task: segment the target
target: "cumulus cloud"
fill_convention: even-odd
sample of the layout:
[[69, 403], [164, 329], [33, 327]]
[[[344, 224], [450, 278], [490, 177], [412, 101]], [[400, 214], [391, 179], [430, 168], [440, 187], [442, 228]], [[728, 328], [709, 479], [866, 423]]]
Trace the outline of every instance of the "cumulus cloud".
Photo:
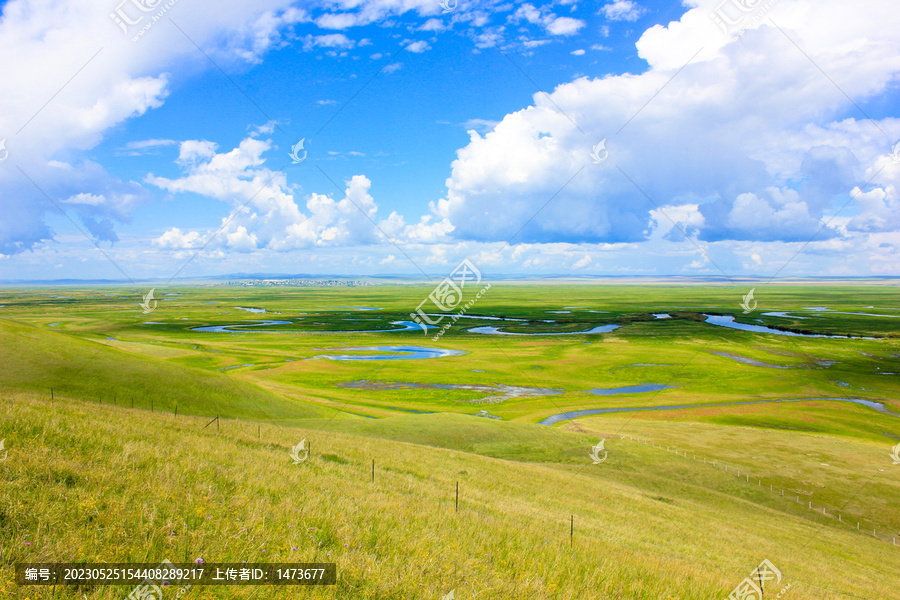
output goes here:
[[334, 33], [336, 34], [315, 35], [306, 35], [303, 39], [303, 46], [304, 50], [311, 50], [317, 48], [350, 49], [356, 47], [356, 42], [342, 33]]
[[[205, 58], [197, 54], [198, 45], [219, 63], [258, 63], [267, 51], [284, 46], [294, 37], [284, 35], [296, 25], [317, 22], [322, 28], [339, 29], [376, 22], [409, 12], [426, 17], [440, 15], [440, 4], [431, 0], [352, 0], [329, 2], [330, 12], [313, 16], [325, 4], [300, 8], [288, 0], [262, 0], [250, 3], [233, 0], [221, 0], [213, 11], [201, 3], [178, 2], [165, 12], [178, 27], [163, 18], [137, 38], [136, 33], [150, 21], [131, 4], [122, 5], [121, 25], [109, 17], [116, 7], [91, 0], [45, 0], [37, 11], [28, 0], [12, 0], [3, 4], [0, 25], [0, 46], [8, 50], [0, 66], [0, 106], [0, 137], [6, 137], [10, 157], [0, 171], [0, 184], [6, 192], [0, 198], [0, 211], [16, 219], [0, 226], [0, 254], [20, 253], [54, 237], [53, 231], [43, 223], [48, 210], [55, 210], [43, 194], [57, 202], [84, 192], [102, 196], [109, 207], [69, 204], [67, 209], [101, 240], [115, 240], [110, 223], [129, 219], [123, 207], [151, 199], [137, 182], [122, 182], [94, 162], [78, 160], [78, 155], [96, 146], [110, 129], [162, 106], [168, 97], [170, 81], [189, 65], [209, 68]], [[355, 41], [342, 32], [300, 37], [299, 45], [339, 53], [371, 43], [367, 40]], [[172, 140], [142, 140], [125, 145], [118, 153], [128, 157], [165, 150]], [[17, 166], [42, 187], [40, 191], [18, 173]], [[64, 164], [68, 179], [59, 178], [64, 170], [53, 167], [53, 160]], [[122, 16], [132, 20], [144, 17], [138, 25], [128, 26]], [[189, 40], [179, 29], [189, 32]]]
[[555, 35], [568, 36], [577, 33], [585, 24], [582, 20], [569, 17], [560, 17], [545, 9], [538, 9], [531, 4], [526, 3], [520, 6], [510, 18], [511, 22], [518, 22], [525, 21], [532, 24], [542, 26], [548, 34]]
[[[828, 79], [778, 28], [758, 22], [738, 40], [725, 37], [708, 15], [717, 3], [712, 0], [695, 0], [681, 20], [648, 29], [637, 43], [638, 52], [649, 64], [645, 73], [580, 79], [558, 86], [549, 97], [536, 93], [533, 105], [509, 114], [489, 133], [470, 132], [469, 144], [458, 150], [447, 185], [447, 196], [432, 205], [434, 214], [451, 221], [455, 238], [482, 241], [505, 240], [516, 234], [515, 242], [633, 242], [647, 239], [660, 206], [694, 206], [690, 220], [680, 222], [685, 233], [699, 241], [807, 241], [814, 235], [824, 242], [841, 234], [837, 221], [822, 229], [832, 212], [849, 200], [854, 187], [875, 176], [870, 185], [884, 190], [861, 198], [863, 214], [847, 227], [868, 228], [893, 227], [887, 214], [895, 204], [886, 187], [896, 171], [877, 168], [887, 159], [888, 141], [900, 137], [900, 120], [887, 118], [871, 123], [831, 82], [840, 81], [855, 91], [857, 102], [884, 91], [900, 72], [900, 44], [891, 26], [874, 28], [860, 14], [881, 14], [888, 24], [900, 25], [900, 16], [878, 0], [851, 7], [837, 0], [817, 4], [813, 12], [809, 2], [778, 3], [769, 14], [832, 79]], [[591, 164], [590, 148], [604, 138], [610, 159], [599, 165]], [[525, 20], [540, 20], [541, 12], [525, 4], [515, 13]], [[684, 240], [677, 227], [667, 239]]]
[[427, 42], [423, 40], [418, 40], [413, 42], [406, 45], [406, 50], [413, 53], [422, 53], [426, 51], [432, 49]]
[[429, 244], [448, 241], [453, 227], [447, 220], [435, 220], [432, 215], [423, 216], [418, 223], [407, 224], [402, 216], [395, 212], [385, 219], [378, 221], [378, 207], [370, 192], [372, 183], [365, 175], [355, 175], [347, 181], [343, 198], [334, 198], [331, 194], [312, 193], [307, 196], [302, 210], [284, 174], [266, 168], [264, 154], [271, 149], [271, 141], [247, 137], [235, 149], [219, 152], [215, 143], [199, 140], [182, 141], [177, 162], [184, 171], [181, 177], [171, 178], [148, 175], [145, 182], [173, 194], [193, 193], [225, 202], [230, 208], [230, 215], [222, 217], [220, 233], [214, 237], [215, 230], [183, 232], [180, 228], [172, 227], [153, 241], [157, 247], [169, 249], [189, 249], [199, 247], [201, 240], [207, 240], [209, 251], [225, 249], [244, 253], [264, 249], [281, 252], [300, 248], [354, 246], [395, 242], [407, 244]]
[[379, 0], [375, 1], [345, 0], [336, 0], [328, 3], [331, 11], [315, 18], [315, 24], [324, 29], [344, 30], [354, 27], [363, 26], [388, 21], [392, 18], [411, 11], [422, 17], [435, 16], [442, 14], [440, 3], [435, 0]]
[[646, 9], [637, 3], [630, 0], [616, 0], [615, 2], [609, 3], [603, 6], [600, 12], [608, 19], [614, 21], [627, 21], [631, 22], [635, 21], [646, 12]]
[[[157, 22], [136, 42], [130, 41], [139, 27], [134, 26], [128, 36], [109, 16], [114, 6], [87, 0], [46, 0], [38, 10], [27, 0], [12, 0], [3, 4], [0, 22], [0, 46], [6, 49], [5, 59], [0, 62], [0, 106], [0, 136], [6, 137], [10, 155], [0, 171], [0, 211], [4, 216], [0, 231], [0, 255], [26, 251], [55, 235], [44, 223], [46, 212], [56, 210], [46, 197], [58, 204], [64, 199], [88, 193], [103, 199], [103, 203], [62, 205], [99, 241], [115, 241], [114, 222], [128, 222], [130, 210], [151, 197], [138, 183], [118, 180], [95, 162], [78, 158], [99, 143], [108, 129], [161, 106], [168, 96], [171, 73], [186, 56], [195, 61], [197, 48], [169, 23]], [[290, 8], [288, 0], [263, 0], [250, 4], [232, 0], [222, 0], [214, 11], [195, 3], [177, 3], [166, 13], [191, 32], [191, 39], [201, 46], [216, 48], [218, 55], [251, 62], [280, 39], [276, 31], [307, 18], [302, 10]], [[118, 152], [126, 156], [161, 150], [170, 141], [147, 140], [130, 143]], [[40, 190], [19, 173], [19, 168], [40, 185]]]
[[586, 254], [571, 266], [575, 270], [583, 269], [590, 265], [593, 262], [591, 256]]
[[852, 194], [855, 198], [860, 210], [849, 222], [847, 226], [850, 230], [869, 232], [895, 232], [900, 230], [900, 197], [899, 199], [895, 185], [889, 185], [883, 188], [876, 188], [864, 193], [859, 187], [853, 189]]

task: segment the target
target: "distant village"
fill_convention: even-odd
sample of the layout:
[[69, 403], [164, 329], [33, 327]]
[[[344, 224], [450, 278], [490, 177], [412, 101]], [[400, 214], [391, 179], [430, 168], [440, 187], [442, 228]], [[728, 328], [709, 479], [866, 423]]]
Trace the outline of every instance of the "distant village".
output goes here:
[[248, 280], [229, 281], [225, 285], [233, 286], [252, 287], [356, 287], [375, 286], [379, 284], [361, 280], [329, 279], [254, 279]]

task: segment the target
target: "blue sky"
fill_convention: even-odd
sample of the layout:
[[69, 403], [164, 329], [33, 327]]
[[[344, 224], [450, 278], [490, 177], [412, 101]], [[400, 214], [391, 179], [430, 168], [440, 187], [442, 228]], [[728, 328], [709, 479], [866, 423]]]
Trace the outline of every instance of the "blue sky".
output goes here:
[[[215, 10], [189, 0], [51, 1], [1, 3], [0, 46], [8, 58], [0, 68], [0, 136], [8, 153], [0, 166], [0, 279], [144, 279], [246, 272], [364, 275], [429, 273], [443, 277], [465, 256], [490, 273], [525, 275], [900, 276], [898, 71], [900, 44], [891, 34], [900, 19], [888, 0], [741, 2], [737, 0], [554, 2], [363, 0], [220, 2]], [[302, 138], [307, 159], [293, 165], [288, 152]], [[109, 13], [134, 23], [122, 31]]]

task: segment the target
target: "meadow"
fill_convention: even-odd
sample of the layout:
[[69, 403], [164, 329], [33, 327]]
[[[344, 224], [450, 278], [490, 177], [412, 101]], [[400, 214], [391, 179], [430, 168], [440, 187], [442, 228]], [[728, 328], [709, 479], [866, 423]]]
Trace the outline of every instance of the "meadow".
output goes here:
[[[900, 470], [889, 454], [900, 441], [900, 308], [896, 286], [876, 281], [758, 285], [754, 311], [739, 306], [751, 286], [668, 281], [651, 284], [496, 283], [438, 341], [421, 329], [398, 330], [434, 286], [393, 284], [359, 288], [265, 288], [199, 284], [155, 290], [158, 306], [146, 315], [139, 305], [148, 289], [109, 286], [0, 289], [0, 434], [9, 457], [0, 464], [0, 592], [13, 598], [124, 598], [131, 589], [107, 585], [75, 590], [15, 586], [12, 566], [18, 562], [189, 562], [337, 562], [339, 583], [328, 588], [194, 587], [187, 598], [317, 597], [383, 599], [442, 598], [453, 590], [456, 598], [724, 598], [765, 558], [781, 569], [783, 598], [899, 598]], [[413, 346], [456, 351], [456, 355], [410, 360], [377, 348]], [[712, 314], [771, 331], [744, 331], [707, 322]], [[311, 445], [308, 461], [293, 465], [288, 451], [303, 438]], [[561, 419], [551, 426], [540, 423], [558, 414], [622, 409]], [[606, 459], [595, 465], [588, 454], [604, 438]], [[606, 333], [579, 333], [609, 324], [619, 327]], [[502, 330], [510, 335], [477, 333], [482, 326]]]

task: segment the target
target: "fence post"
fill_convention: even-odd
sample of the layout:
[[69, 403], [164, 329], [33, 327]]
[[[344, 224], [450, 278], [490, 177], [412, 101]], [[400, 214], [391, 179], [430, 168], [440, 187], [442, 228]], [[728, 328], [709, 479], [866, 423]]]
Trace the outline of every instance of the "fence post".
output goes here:
[[458, 513], [458, 509], [459, 489], [459, 484], [457, 480], [456, 485], [456, 503], [455, 508], [456, 506], [456, 510]]
[[573, 544], [574, 524], [574, 515], [570, 515], [570, 546], [574, 545]]

